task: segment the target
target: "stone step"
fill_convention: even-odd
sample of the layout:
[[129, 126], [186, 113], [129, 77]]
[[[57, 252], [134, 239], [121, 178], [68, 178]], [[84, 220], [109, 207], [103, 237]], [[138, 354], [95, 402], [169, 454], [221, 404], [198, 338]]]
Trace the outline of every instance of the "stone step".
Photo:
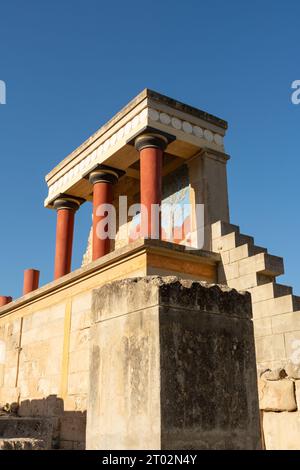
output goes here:
[[[244, 276], [240, 276], [239, 278], [233, 279], [228, 280], [227, 283], [229, 287], [234, 288], [241, 291], [246, 290], [250, 290], [250, 289], [255, 287], [264, 285], [275, 281], [274, 280], [271, 276], [266, 276], [255, 273], [251, 273]], [[226, 280], [223, 280], [219, 282], [222, 282], [226, 284]]]
[[[231, 263], [229, 262], [224, 262], [224, 256], [228, 256], [225, 254], [221, 254], [223, 265], [219, 269], [219, 282], [226, 283], [233, 279], [237, 279], [250, 274], [255, 273], [270, 277], [269, 283], [275, 277], [284, 273], [283, 259], [263, 252]], [[248, 285], [249, 288], [254, 286], [255, 285]]]
[[218, 252], [224, 252], [228, 251], [245, 244], [254, 245], [254, 238], [246, 235], [237, 233], [235, 232], [231, 232], [231, 233], [215, 239], [212, 242], [212, 247], [213, 251]]
[[44, 448], [50, 449], [52, 448], [53, 440], [56, 436], [58, 426], [58, 422], [57, 418], [42, 418], [20, 417], [16, 417], [8, 416], [10, 417], [0, 416], [0, 439], [10, 439], [14, 440], [25, 439], [35, 439], [44, 441]]
[[7, 438], [1, 439], [0, 437], [0, 450], [45, 450], [47, 449], [45, 441], [43, 439], [29, 438]]
[[259, 285], [249, 289], [252, 297], [252, 302], [254, 303], [274, 298], [288, 295], [292, 295], [292, 287], [271, 282], [261, 285]]
[[238, 266], [239, 276], [243, 276], [254, 272], [268, 276], [275, 277], [284, 274], [284, 267], [283, 258], [268, 254], [269, 253], [259, 253], [248, 258], [238, 261]]
[[267, 253], [267, 249], [259, 246], [253, 245], [247, 243], [242, 245], [241, 245], [229, 251], [229, 262], [232, 263], [251, 256], [261, 253]]
[[219, 221], [211, 225], [212, 233], [212, 239], [214, 239], [219, 238], [225, 235], [229, 234], [233, 232], [239, 233], [240, 229], [239, 230], [239, 226], [228, 223], [228, 222]]
[[264, 300], [259, 302], [253, 303], [252, 307], [253, 315], [254, 319], [260, 318], [264, 318], [285, 313], [289, 313], [294, 312], [300, 310], [300, 297], [292, 295], [283, 295], [285, 296], [277, 297], [272, 299]]

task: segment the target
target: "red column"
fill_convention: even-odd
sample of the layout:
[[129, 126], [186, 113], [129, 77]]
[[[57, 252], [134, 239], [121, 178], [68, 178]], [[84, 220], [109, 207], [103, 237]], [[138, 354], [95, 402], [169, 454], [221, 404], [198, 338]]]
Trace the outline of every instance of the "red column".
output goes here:
[[25, 295], [39, 288], [39, 280], [40, 272], [37, 270], [33, 269], [29, 269], [24, 271], [23, 296], [24, 295]]
[[12, 302], [12, 297], [8, 296], [0, 296], [0, 307], [1, 307], [11, 302]]
[[136, 139], [135, 144], [136, 149], [140, 152], [140, 173], [141, 213], [141, 233], [144, 238], [160, 238], [161, 230], [161, 216], [160, 211], [156, 218], [151, 209], [153, 205], [161, 205], [162, 195], [162, 162], [164, 150], [167, 143], [166, 139], [160, 136], [148, 135], [142, 135]]
[[74, 199], [69, 199], [59, 198], [54, 203], [54, 207], [57, 211], [56, 245], [55, 260], [54, 279], [57, 279], [71, 272], [72, 253], [73, 241], [74, 225], [75, 213], [78, 208], [80, 203]]
[[108, 215], [100, 208], [104, 204], [113, 204], [113, 184], [118, 180], [118, 174], [112, 171], [106, 171], [100, 169], [92, 172], [89, 176], [89, 180], [93, 185], [93, 233], [92, 256], [93, 261], [104, 256], [110, 252], [110, 239], [101, 237], [99, 227], [99, 223]]

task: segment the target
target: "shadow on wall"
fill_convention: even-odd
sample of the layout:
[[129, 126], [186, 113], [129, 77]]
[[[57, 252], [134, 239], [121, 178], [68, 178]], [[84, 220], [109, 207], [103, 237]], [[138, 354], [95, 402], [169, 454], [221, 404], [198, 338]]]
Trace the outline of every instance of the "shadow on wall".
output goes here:
[[43, 448], [49, 449], [82, 450], [85, 449], [86, 435], [86, 412], [78, 411], [64, 411], [64, 401], [56, 395], [51, 395], [46, 398], [42, 399], [25, 400], [20, 403], [17, 411], [17, 415], [11, 415], [5, 420], [1, 417], [0, 428], [0, 438], [26, 438], [41, 439], [44, 443]]

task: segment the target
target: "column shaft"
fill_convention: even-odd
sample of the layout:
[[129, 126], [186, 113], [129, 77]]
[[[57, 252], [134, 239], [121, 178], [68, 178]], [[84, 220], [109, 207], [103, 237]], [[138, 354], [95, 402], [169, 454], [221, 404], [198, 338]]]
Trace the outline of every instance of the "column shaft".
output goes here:
[[12, 302], [12, 297], [8, 296], [0, 296], [0, 307], [1, 307], [11, 302]]
[[62, 208], [57, 210], [57, 217], [56, 240], [55, 265], [54, 275], [54, 279], [57, 279], [69, 273], [71, 270], [72, 248], [73, 244], [74, 220], [75, 213], [74, 210], [67, 208]]
[[135, 146], [140, 155], [140, 177], [141, 209], [141, 235], [145, 238], [161, 238], [161, 213], [160, 211], [162, 199], [162, 172], [163, 156], [168, 140], [165, 136], [156, 134], [143, 134], [135, 139]]
[[93, 238], [92, 259], [95, 260], [103, 256], [104, 256], [110, 252], [110, 239], [106, 238], [104, 239], [100, 237], [99, 228], [99, 224], [105, 217], [105, 215], [98, 215], [102, 204], [112, 204], [113, 200], [113, 184], [108, 181], [100, 181], [94, 183], [93, 188]]
[[25, 295], [39, 288], [39, 280], [40, 272], [37, 270], [33, 269], [29, 269], [24, 271], [24, 278], [23, 291], [23, 295]]
[[159, 239], [161, 231], [161, 215], [160, 212], [156, 218], [152, 210], [152, 205], [161, 205], [162, 195], [162, 161], [163, 151], [159, 148], [150, 147], [148, 148], [143, 148], [140, 152], [140, 180], [141, 202], [142, 206], [141, 211], [141, 233], [143, 237], [148, 238], [154, 237]]

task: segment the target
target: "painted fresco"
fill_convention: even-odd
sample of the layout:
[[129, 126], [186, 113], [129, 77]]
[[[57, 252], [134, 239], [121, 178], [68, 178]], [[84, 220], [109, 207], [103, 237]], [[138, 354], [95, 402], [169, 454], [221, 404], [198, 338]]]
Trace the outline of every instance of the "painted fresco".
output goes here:
[[[184, 165], [179, 168], [165, 177], [164, 176], [163, 183], [162, 212], [162, 229], [161, 238], [164, 240], [180, 244], [191, 245], [191, 217], [190, 194], [190, 190], [188, 170], [187, 166]], [[139, 236], [140, 228], [140, 213], [132, 219], [130, 226], [130, 241], [136, 240]]]

